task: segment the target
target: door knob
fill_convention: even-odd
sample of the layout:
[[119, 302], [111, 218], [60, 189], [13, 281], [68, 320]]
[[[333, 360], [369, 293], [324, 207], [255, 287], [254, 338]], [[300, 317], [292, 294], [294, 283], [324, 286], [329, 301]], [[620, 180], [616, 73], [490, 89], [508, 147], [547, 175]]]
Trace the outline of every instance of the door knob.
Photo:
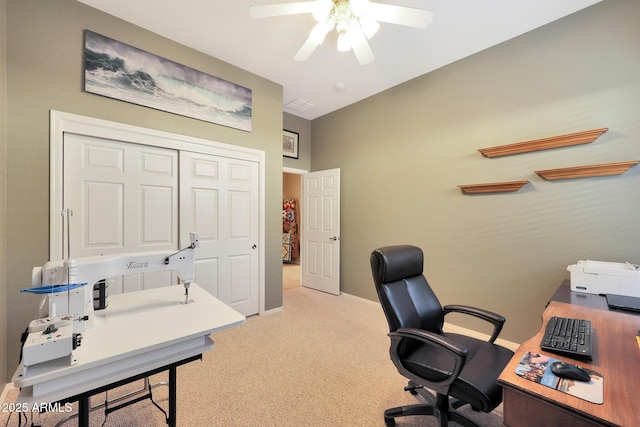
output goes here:
[[331, 241], [337, 241], [338, 239], [338, 237], [337, 236], [333, 236], [328, 239]]

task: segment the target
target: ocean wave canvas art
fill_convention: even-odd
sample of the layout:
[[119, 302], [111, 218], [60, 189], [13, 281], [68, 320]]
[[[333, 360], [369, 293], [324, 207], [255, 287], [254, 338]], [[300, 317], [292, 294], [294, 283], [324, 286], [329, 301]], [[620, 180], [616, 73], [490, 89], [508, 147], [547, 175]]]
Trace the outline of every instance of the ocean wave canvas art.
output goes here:
[[85, 91], [123, 101], [250, 132], [252, 124], [252, 90], [185, 66], [87, 30], [85, 31], [84, 64]]

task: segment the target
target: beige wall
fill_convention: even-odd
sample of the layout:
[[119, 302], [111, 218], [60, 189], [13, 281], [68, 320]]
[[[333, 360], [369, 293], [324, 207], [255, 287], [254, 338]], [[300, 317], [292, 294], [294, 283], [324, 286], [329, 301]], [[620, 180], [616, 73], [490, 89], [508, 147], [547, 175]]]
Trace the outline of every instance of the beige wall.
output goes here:
[[[312, 122], [312, 170], [341, 168], [341, 197], [342, 291], [376, 300], [369, 265], [370, 251], [384, 245], [405, 243], [419, 245], [425, 252], [427, 277], [444, 304], [458, 303], [482, 306], [507, 316], [503, 338], [519, 342], [533, 335], [540, 327], [542, 310], [557, 286], [569, 276], [566, 267], [582, 259], [640, 262], [640, 165], [620, 176], [545, 182], [533, 170], [640, 159], [640, 25], [640, 3], [636, 0], [608, 0], [537, 30], [389, 90]], [[484, 158], [476, 149], [592, 129], [608, 127], [609, 131], [592, 144], [493, 159]], [[457, 185], [529, 179], [530, 183], [519, 192], [471, 196], [462, 194]], [[472, 325], [455, 319], [462, 327]]]
[[299, 201], [301, 194], [301, 176], [298, 174], [285, 173], [283, 176], [283, 198], [293, 198]]
[[[5, 46], [6, 34], [6, 22], [5, 20], [6, 0], [0, 0], [0, 113], [0, 271], [6, 271], [6, 239], [5, 216], [5, 193], [6, 171], [6, 163], [5, 150], [6, 152], [5, 117], [6, 112], [5, 103], [6, 85], [5, 80], [6, 58], [6, 50]], [[6, 371], [7, 363], [7, 320], [7, 307], [6, 278], [4, 274], [0, 274], [0, 386], [2, 383], [1, 379], [7, 377]]]
[[311, 121], [298, 117], [288, 113], [283, 113], [283, 121], [284, 129], [299, 133], [299, 151], [298, 149], [299, 159], [284, 157], [283, 162], [284, 167], [292, 168], [302, 170], [310, 170], [311, 161], [310, 158], [311, 148], [310, 144], [311, 140]]
[[[49, 172], [49, 113], [51, 109], [232, 144], [266, 150], [266, 310], [282, 306], [281, 234], [282, 156], [282, 87], [274, 83], [161, 37], [72, 0], [7, 0], [7, 133], [6, 210], [7, 267], [0, 283], [0, 292], [7, 292], [8, 317], [8, 360], [1, 365], [8, 367], [10, 376], [17, 364], [19, 335], [35, 312], [37, 299], [18, 292], [30, 284], [31, 268], [48, 260]], [[86, 93], [82, 91], [83, 29], [88, 29], [174, 61], [252, 89], [253, 93], [253, 132], [246, 132], [162, 112]]]

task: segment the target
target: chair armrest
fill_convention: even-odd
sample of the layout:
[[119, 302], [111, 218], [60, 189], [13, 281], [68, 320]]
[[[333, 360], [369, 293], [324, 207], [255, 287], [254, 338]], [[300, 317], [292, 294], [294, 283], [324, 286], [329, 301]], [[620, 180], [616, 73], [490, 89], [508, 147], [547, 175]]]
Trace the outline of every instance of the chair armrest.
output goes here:
[[487, 342], [494, 343], [502, 329], [506, 319], [502, 316], [496, 313], [486, 310], [474, 307], [462, 305], [448, 305], [443, 307], [444, 314], [455, 312], [473, 316], [479, 318], [488, 322], [494, 326], [493, 333]]
[[453, 368], [444, 380], [438, 381], [430, 381], [427, 387], [446, 395], [450, 386], [458, 377], [466, 362], [468, 351], [466, 347], [441, 335], [415, 328], [399, 328], [396, 332], [392, 332], [388, 334], [391, 339], [391, 346], [390, 351], [392, 360], [400, 372], [406, 377], [411, 379], [418, 384], [425, 385], [425, 379], [418, 377], [414, 374], [406, 369], [402, 363], [399, 350], [400, 345], [404, 339], [412, 339], [441, 349], [447, 352], [451, 355], [453, 363]]

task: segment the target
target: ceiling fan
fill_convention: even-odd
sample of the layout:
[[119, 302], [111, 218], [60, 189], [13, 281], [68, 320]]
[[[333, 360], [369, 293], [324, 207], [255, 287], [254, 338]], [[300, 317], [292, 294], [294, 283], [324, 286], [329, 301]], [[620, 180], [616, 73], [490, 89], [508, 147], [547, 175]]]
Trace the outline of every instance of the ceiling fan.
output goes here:
[[278, 16], [308, 13], [312, 14], [317, 23], [311, 31], [308, 38], [294, 57], [298, 61], [306, 61], [318, 46], [322, 44], [327, 34], [334, 29], [338, 32], [337, 51], [344, 51], [352, 50], [361, 66], [373, 62], [374, 56], [367, 40], [372, 38], [380, 26], [379, 22], [389, 23], [417, 28], [427, 28], [433, 17], [433, 11], [371, 2], [367, 0], [314, 0], [310, 1], [277, 4], [251, 5], [249, 9], [250, 16], [257, 19]]

